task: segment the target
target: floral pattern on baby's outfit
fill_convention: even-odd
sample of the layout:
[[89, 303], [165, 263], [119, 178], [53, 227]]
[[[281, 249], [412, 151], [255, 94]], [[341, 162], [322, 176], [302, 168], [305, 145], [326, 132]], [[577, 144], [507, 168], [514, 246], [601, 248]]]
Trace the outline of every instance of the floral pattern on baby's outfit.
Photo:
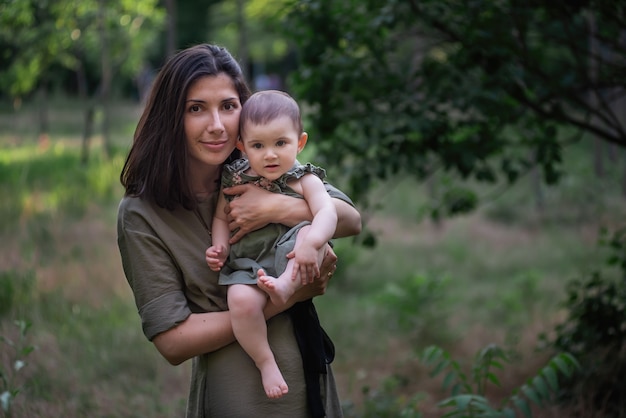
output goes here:
[[[307, 174], [314, 174], [322, 180], [326, 177], [325, 170], [309, 163], [301, 164], [297, 161], [291, 169], [280, 177], [273, 181], [261, 176], [252, 176], [245, 173], [250, 167], [248, 159], [238, 159], [224, 167], [222, 178], [222, 187], [229, 187], [238, 185], [251, 183], [259, 187], [274, 193], [281, 193], [298, 194], [286, 184], [290, 181], [299, 179]], [[234, 197], [226, 195], [227, 199], [231, 199]]]

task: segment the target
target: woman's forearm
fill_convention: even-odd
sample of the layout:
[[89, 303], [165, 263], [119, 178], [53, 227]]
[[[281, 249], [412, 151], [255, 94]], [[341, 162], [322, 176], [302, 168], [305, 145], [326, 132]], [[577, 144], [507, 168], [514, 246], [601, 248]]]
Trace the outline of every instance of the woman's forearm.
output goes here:
[[[175, 327], [156, 336], [152, 341], [160, 353], [171, 365], [178, 365], [191, 358], [220, 349], [235, 341], [229, 311], [220, 311], [207, 313], [193, 313], [186, 320]], [[283, 311], [294, 304], [297, 298], [293, 297], [286, 305], [279, 307], [269, 303], [265, 306], [264, 313], [265, 318], [269, 319]]]
[[360, 214], [358, 210], [344, 201], [339, 199], [332, 199], [336, 209], [337, 215], [337, 227], [335, 231], [334, 238], [339, 238], [357, 235], [361, 232], [361, 227], [362, 227]]
[[231, 323], [230, 314], [227, 310], [222, 312], [198, 313], [193, 313], [184, 321], [175, 327], [156, 336], [152, 341], [160, 353], [168, 362], [174, 365], [178, 365], [189, 359], [198, 355], [217, 350], [235, 341]]
[[[349, 236], [358, 235], [361, 231], [361, 217], [359, 212], [352, 206], [341, 199], [333, 198], [332, 200], [337, 212], [337, 226], [333, 238], [340, 238]], [[279, 222], [288, 226], [294, 226], [304, 220], [312, 220], [313, 216], [306, 201], [302, 199], [297, 200], [287, 197], [289, 204], [284, 206], [281, 212], [282, 220]]]

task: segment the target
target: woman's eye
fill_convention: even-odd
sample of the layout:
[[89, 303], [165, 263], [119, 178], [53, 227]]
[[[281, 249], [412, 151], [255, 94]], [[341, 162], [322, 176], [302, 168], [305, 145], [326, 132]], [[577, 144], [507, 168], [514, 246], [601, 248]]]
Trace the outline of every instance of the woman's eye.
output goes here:
[[227, 110], [233, 110], [237, 107], [235, 103], [227, 103], [224, 105], [224, 109]]
[[199, 112], [200, 110], [200, 109], [199, 105], [193, 104], [195, 105], [191, 105], [189, 109], [190, 112]]

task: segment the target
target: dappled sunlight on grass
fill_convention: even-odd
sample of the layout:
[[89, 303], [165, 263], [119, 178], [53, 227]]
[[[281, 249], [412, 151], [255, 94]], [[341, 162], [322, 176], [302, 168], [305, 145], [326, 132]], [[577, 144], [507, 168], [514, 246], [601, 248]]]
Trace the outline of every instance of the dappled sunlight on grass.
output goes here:
[[0, 221], [2, 228], [12, 227], [17, 218], [22, 224], [42, 215], [54, 217], [61, 213], [81, 215], [89, 204], [108, 201], [118, 196], [121, 190], [119, 183], [119, 173], [124, 160], [122, 155], [116, 155], [110, 160], [100, 161], [96, 158], [86, 166], [81, 163], [78, 148], [59, 141], [42, 151], [38, 146], [26, 146], [22, 148], [0, 148], [0, 178], [2, 182], [0, 192], [6, 197], [0, 205], [0, 213], [4, 222]]

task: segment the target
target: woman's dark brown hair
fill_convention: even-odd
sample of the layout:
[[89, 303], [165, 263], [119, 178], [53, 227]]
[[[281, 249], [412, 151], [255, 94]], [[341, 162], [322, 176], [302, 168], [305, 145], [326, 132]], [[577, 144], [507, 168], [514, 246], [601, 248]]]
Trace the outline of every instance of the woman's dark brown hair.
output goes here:
[[[187, 151], [184, 127], [185, 102], [189, 88], [198, 79], [205, 76], [227, 75], [232, 79], [242, 105], [251, 94], [239, 65], [225, 48], [207, 44], [201, 44], [182, 50], [168, 60], [155, 79], [150, 95], [136, 129], [132, 146], [120, 175], [120, 180], [126, 191], [126, 196], [141, 197], [151, 200], [161, 207], [172, 209], [180, 205], [187, 209], [193, 209], [197, 203], [189, 186], [187, 170]], [[229, 160], [238, 156], [236, 148]]]

